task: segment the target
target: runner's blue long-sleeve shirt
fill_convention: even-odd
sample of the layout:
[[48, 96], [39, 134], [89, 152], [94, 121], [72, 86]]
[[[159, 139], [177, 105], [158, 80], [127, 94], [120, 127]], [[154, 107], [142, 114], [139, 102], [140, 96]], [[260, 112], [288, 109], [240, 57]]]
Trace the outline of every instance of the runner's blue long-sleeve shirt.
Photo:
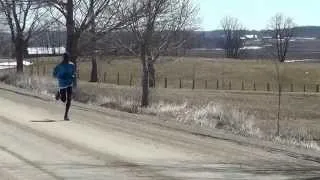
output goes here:
[[58, 79], [60, 89], [65, 88], [72, 86], [74, 78], [75, 78], [75, 65], [72, 63], [61, 63], [55, 67], [53, 72], [53, 76]]

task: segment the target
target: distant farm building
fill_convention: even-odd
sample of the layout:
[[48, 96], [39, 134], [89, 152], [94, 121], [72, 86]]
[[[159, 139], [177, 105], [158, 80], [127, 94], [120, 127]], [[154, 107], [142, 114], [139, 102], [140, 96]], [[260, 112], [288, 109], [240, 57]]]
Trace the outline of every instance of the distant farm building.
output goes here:
[[31, 48], [27, 48], [28, 54], [30, 56], [51, 56], [60, 55], [66, 52], [65, 47], [29, 47]]
[[246, 40], [254, 40], [258, 39], [258, 35], [252, 34], [247, 34], [243, 36], [242, 35], [241, 39]]

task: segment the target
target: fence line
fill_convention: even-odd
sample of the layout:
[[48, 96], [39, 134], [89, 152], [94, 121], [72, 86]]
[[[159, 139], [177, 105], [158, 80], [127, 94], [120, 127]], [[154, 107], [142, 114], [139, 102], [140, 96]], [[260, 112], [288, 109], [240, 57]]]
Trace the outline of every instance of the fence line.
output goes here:
[[[154, 79], [154, 85], [158, 84], [156, 87], [162, 88], [193, 89], [191, 90], [198, 89], [229, 90], [252, 91], [264, 91], [268, 92], [273, 91], [278, 91], [278, 83], [265, 82], [263, 86], [263, 83], [259, 83], [260, 87], [255, 80], [250, 82], [243, 80], [234, 81], [222, 79], [222, 80], [217, 79], [212, 81], [205, 79], [206, 80], [194, 79], [188, 79], [178, 78], [178, 82], [176, 78], [165, 77], [162, 79], [158, 77]], [[99, 82], [112, 84], [134, 86], [138, 84], [136, 84], [140, 79], [132, 73], [126, 74], [122, 74], [118, 72], [114, 75], [104, 72], [100, 77], [101, 78]], [[298, 86], [292, 83], [288, 84], [281, 84], [283, 92], [311, 92], [320, 93], [320, 84], [305, 84]], [[48, 75], [50, 71], [48, 71], [48, 66], [42, 66], [42, 74], [41, 71], [41, 66], [37, 65], [28, 67], [30, 75]], [[77, 72], [78, 78], [82, 78], [79, 72]]]

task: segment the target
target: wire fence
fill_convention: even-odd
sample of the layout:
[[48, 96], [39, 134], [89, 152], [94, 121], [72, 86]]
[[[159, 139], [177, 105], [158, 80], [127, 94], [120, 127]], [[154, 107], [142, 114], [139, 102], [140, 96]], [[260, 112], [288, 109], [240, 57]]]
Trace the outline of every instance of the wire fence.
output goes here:
[[[273, 92], [279, 90], [279, 84], [276, 82], [265, 82], [250, 80], [252, 81], [244, 80], [232, 80], [224, 79], [208, 80], [201, 78], [200, 80], [199, 78], [189, 79], [181, 77], [182, 78], [161, 77], [156, 75], [154, 81], [153, 79], [154, 88], [161, 88], [184, 89], [193, 89], [224, 90], [251, 91], [258, 91]], [[141, 76], [135, 72], [121, 72], [113, 73], [100, 71], [98, 74], [98, 83], [103, 83], [119, 85], [128, 86], [137, 86], [141, 85]], [[320, 84], [304, 84], [284, 83], [280, 84], [281, 91], [286, 92], [306, 92], [320, 93]], [[53, 71], [52, 65], [45, 65], [35, 64], [37, 65], [30, 66], [26, 68], [30, 75], [45, 76], [52, 75]], [[78, 69], [77, 76], [78, 80], [89, 81], [90, 79], [90, 72], [85, 73], [80, 73], [80, 69]], [[12, 69], [7, 71], [15, 71], [15, 69], [10, 68]]]

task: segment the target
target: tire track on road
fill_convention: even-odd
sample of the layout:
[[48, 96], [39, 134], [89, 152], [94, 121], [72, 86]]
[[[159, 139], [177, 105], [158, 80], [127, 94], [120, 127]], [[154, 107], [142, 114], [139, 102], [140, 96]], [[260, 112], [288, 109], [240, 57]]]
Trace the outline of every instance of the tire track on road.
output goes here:
[[19, 154], [15, 153], [16, 152], [11, 151], [5, 147], [0, 145], [0, 150], [1, 150], [9, 154], [25, 163], [39, 170], [45, 174], [46, 174], [55, 179], [56, 180], [64, 180], [64, 178], [60, 176], [59, 176], [52, 172], [47, 170], [44, 168], [43, 168], [35, 163], [24, 157]]
[[[6, 117], [0, 116], [0, 122], [13, 126], [20, 129], [24, 131], [45, 139], [55, 144], [59, 144], [69, 149], [75, 149], [88, 154], [93, 157], [100, 160], [104, 160], [106, 163], [105, 167], [118, 168], [124, 168], [128, 170], [133, 175], [139, 177], [151, 177], [155, 180], [182, 180], [182, 179], [165, 175], [160, 173], [144, 164], [140, 164], [131, 162], [124, 161], [118, 158], [109, 155], [99, 151], [91, 149], [88, 147], [83, 146], [64, 139], [58, 138], [28, 126], [23, 125], [17, 122], [12, 121]], [[22, 161], [43, 172], [49, 175], [57, 180], [64, 180], [64, 178], [57, 175], [43, 168], [35, 163], [20, 155], [13, 152], [2, 146], [0, 146], [0, 149], [6, 152]]]

